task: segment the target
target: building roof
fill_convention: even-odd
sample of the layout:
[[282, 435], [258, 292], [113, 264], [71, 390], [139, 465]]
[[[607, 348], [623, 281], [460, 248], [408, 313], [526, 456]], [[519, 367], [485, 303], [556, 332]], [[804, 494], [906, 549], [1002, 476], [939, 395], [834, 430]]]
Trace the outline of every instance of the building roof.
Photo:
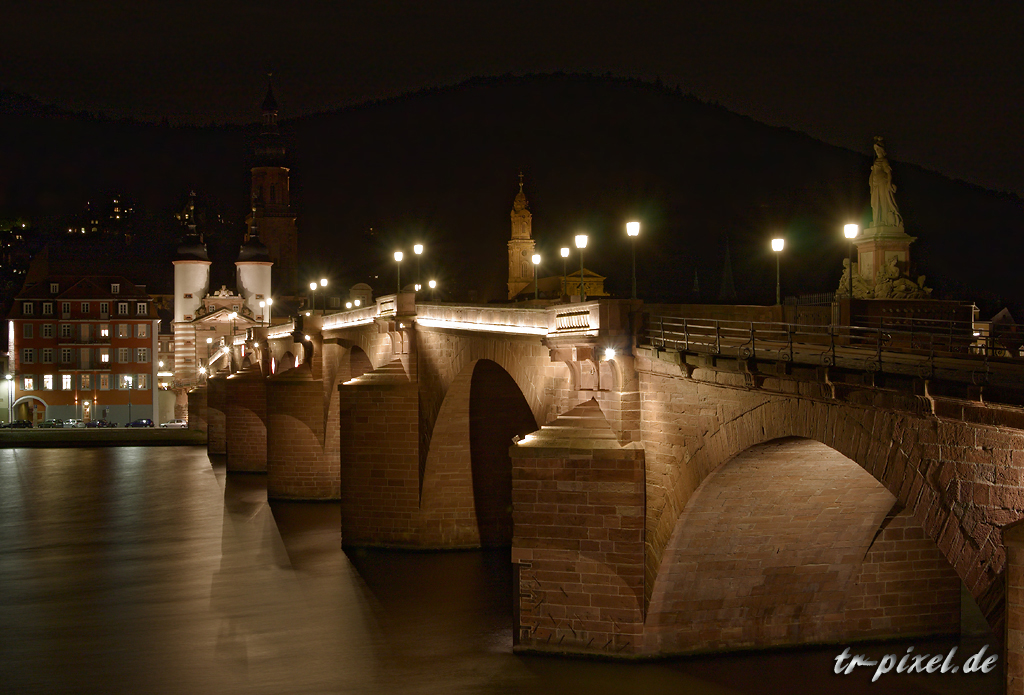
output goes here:
[[[51, 300], [55, 301], [68, 300], [123, 300], [150, 301], [151, 297], [145, 290], [145, 285], [136, 285], [122, 276], [105, 275], [95, 276], [52, 275], [25, 287], [15, 298], [19, 300]], [[51, 284], [58, 284], [58, 293], [51, 292]], [[117, 285], [119, 290], [116, 294], [111, 291], [111, 285]]]
[[239, 255], [236, 262], [262, 262], [269, 263], [271, 260], [268, 247], [261, 242], [257, 237], [250, 237], [250, 239], [241, 245]]
[[178, 247], [174, 260], [181, 261], [192, 260], [199, 261], [210, 262], [206, 246], [198, 235], [187, 235]]

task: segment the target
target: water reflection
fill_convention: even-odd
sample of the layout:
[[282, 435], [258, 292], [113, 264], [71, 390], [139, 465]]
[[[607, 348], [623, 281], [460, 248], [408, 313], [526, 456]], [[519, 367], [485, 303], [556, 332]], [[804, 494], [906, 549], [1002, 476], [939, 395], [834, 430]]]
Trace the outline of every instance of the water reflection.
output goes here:
[[[32, 693], [563, 693], [900, 693], [1001, 692], [1000, 676], [886, 676], [873, 685], [866, 670], [847, 677], [832, 675], [834, 648], [628, 664], [511, 655], [511, 582], [507, 551], [439, 553], [341, 552], [339, 505], [327, 503], [267, 503], [263, 475], [225, 475], [221, 465], [212, 466], [203, 448], [177, 448], [0, 450], [0, 678], [5, 692]], [[870, 653], [902, 652], [917, 641], [867, 648]]]

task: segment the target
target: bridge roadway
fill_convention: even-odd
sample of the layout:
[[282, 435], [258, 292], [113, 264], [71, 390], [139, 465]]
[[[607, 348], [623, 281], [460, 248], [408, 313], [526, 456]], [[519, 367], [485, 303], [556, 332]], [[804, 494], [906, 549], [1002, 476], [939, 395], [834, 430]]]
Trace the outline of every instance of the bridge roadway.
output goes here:
[[681, 330], [680, 315], [624, 300], [508, 307], [416, 303], [411, 292], [379, 298], [373, 306], [276, 325], [235, 340], [232, 374], [217, 374], [189, 394], [189, 427], [207, 430], [210, 454], [224, 454], [228, 472], [265, 471], [271, 499], [341, 499], [343, 545], [409, 548], [513, 547], [516, 649], [629, 657], [957, 633], [962, 583], [1003, 642], [1009, 692], [1024, 692], [1024, 537], [1024, 411], [1019, 407], [1024, 363], [972, 352], [971, 343], [887, 330], [748, 324], [694, 318]]

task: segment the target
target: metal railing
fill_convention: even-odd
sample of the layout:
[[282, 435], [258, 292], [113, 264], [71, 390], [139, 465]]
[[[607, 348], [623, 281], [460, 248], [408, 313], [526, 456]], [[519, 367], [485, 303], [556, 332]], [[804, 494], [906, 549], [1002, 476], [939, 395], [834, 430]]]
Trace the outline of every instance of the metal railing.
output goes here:
[[1024, 335], [1008, 329], [978, 330], [969, 322], [903, 318], [873, 319], [873, 325], [825, 326], [652, 315], [647, 313], [639, 343], [659, 348], [748, 359], [757, 358], [830, 366], [836, 365], [874, 371], [893, 371], [927, 377], [939, 370], [970, 372], [975, 383], [987, 381], [994, 369], [1015, 375], [1014, 381], [1024, 382], [1024, 360], [1020, 355]]

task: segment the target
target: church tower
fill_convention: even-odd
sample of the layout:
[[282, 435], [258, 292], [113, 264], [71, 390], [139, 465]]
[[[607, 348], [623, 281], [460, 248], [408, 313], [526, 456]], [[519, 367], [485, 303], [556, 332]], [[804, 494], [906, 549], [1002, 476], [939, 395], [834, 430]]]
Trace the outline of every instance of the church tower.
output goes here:
[[297, 275], [298, 253], [296, 217], [290, 207], [289, 170], [285, 165], [286, 150], [277, 125], [278, 107], [272, 91], [272, 85], [268, 83], [268, 90], [262, 106], [262, 130], [255, 149], [255, 161], [251, 171], [252, 181], [251, 196], [253, 211], [249, 224], [250, 229], [258, 230], [259, 239], [267, 248], [274, 267], [275, 291], [287, 294], [294, 293], [298, 288]]
[[528, 208], [528, 202], [523, 191], [523, 174], [519, 173], [519, 191], [514, 200], [511, 216], [511, 238], [508, 244], [509, 263], [508, 284], [508, 299], [513, 299], [523, 290], [535, 280], [535, 267], [531, 260], [535, 247], [535, 242], [532, 238], [532, 215]]

